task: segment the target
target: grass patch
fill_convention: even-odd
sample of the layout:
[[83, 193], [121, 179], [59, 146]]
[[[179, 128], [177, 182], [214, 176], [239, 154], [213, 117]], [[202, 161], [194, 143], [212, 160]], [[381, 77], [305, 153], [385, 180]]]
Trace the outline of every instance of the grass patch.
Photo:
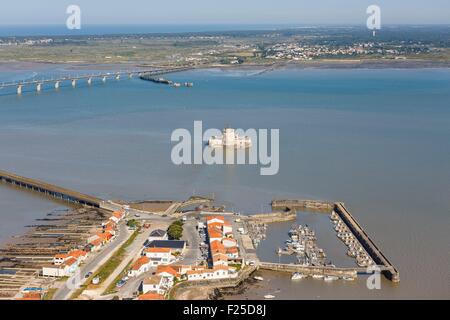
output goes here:
[[48, 290], [43, 297], [43, 300], [53, 300], [53, 297], [57, 290], [57, 288], [52, 288], [48, 289]]
[[116, 287], [117, 282], [123, 278], [127, 273], [127, 271], [130, 267], [133, 261], [133, 259], [130, 259], [130, 260], [126, 266], [122, 271], [114, 280], [106, 289], [102, 294], [102, 295], [106, 295], [110, 294], [115, 293], [117, 292]]
[[114, 254], [94, 275], [94, 277], [98, 276], [100, 279], [99, 285], [109, 277], [109, 276], [119, 265], [123, 260], [125, 253], [126, 248], [135, 240], [139, 233], [139, 229], [138, 227], [129, 238]]
[[236, 271], [240, 271], [242, 267], [242, 264], [229, 264], [230, 267], [236, 268]]

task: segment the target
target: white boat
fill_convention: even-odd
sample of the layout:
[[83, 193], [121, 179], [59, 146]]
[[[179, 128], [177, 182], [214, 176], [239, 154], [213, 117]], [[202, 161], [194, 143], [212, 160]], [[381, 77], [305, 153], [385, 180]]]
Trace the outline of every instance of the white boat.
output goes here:
[[302, 279], [306, 277], [307, 276], [303, 274], [298, 272], [296, 272], [292, 274], [291, 279], [292, 280], [297, 280]]
[[275, 296], [270, 294], [264, 295], [264, 298], [267, 299], [271, 299], [275, 298]]
[[327, 275], [329, 276], [325, 276], [324, 279], [324, 281], [334, 281], [339, 279], [339, 277], [335, 276]]
[[264, 280], [263, 277], [259, 276], [255, 276], [253, 277], [255, 280], [262, 281]]
[[355, 280], [355, 277], [348, 276], [344, 276], [343, 279], [343, 280], [347, 281], [351, 281]]
[[321, 279], [325, 276], [318, 274], [314, 274], [313, 273], [312, 278], [317, 279]]

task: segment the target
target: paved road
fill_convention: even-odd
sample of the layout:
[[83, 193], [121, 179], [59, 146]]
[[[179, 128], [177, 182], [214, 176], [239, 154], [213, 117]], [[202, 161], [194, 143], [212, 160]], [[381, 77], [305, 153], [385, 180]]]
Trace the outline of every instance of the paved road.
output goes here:
[[187, 241], [188, 245], [186, 251], [183, 256], [185, 258], [180, 262], [183, 264], [190, 264], [194, 265], [198, 264], [201, 256], [201, 252], [199, 248], [200, 241], [200, 236], [196, 228], [198, 222], [193, 218], [188, 218], [188, 220], [184, 223], [183, 228], [183, 235], [182, 240]]
[[[92, 256], [87, 259], [85, 263], [81, 266], [80, 271], [81, 281], [84, 282], [85, 280], [84, 276], [89, 272], [93, 273], [104, 263], [111, 257], [115, 250], [119, 248], [128, 238], [132, 233], [128, 229], [124, 221], [119, 224], [119, 230], [116, 238], [105, 246], [99, 253]], [[70, 282], [74, 280], [69, 279], [55, 294], [53, 300], [64, 300], [69, 299], [73, 292], [76, 290]]]
[[108, 287], [122, 272], [131, 260], [133, 261], [139, 258], [141, 254], [145, 240], [147, 239], [152, 229], [140, 229], [143, 230], [130, 245], [126, 248], [125, 253], [123, 259], [116, 269], [110, 274], [108, 278], [104, 280], [98, 288], [94, 290], [85, 291], [84, 293], [92, 299], [97, 300], [101, 295]]
[[122, 299], [127, 298], [133, 298], [133, 293], [137, 291], [142, 280], [143, 282], [144, 278], [148, 277], [153, 274], [152, 273], [156, 271], [156, 268], [152, 268], [149, 272], [144, 273], [136, 277], [133, 277], [128, 280], [124, 286], [120, 288], [117, 295]]

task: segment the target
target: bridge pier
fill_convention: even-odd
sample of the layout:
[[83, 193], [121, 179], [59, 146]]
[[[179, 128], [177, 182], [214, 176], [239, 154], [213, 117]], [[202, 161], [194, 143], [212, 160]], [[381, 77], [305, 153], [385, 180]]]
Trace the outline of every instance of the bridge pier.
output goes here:
[[73, 88], [77, 87], [76, 86], [76, 79], [73, 79], [71, 83]]
[[22, 94], [22, 85], [18, 85], [17, 88], [17, 93], [18, 95]]
[[54, 87], [56, 88], [54, 89], [59, 89], [60, 85], [60, 81], [56, 81]]

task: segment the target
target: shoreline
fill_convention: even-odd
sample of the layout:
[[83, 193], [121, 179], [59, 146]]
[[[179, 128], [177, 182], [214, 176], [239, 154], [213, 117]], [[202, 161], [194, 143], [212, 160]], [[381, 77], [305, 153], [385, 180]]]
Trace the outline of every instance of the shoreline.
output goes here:
[[[257, 70], [264, 69], [261, 73], [269, 72], [277, 70], [283, 70], [326, 69], [446, 69], [450, 68], [450, 60], [426, 60], [422, 59], [418, 60], [396, 60], [376, 59], [372, 60], [366, 59], [347, 60], [331, 59], [320, 59], [322, 60], [302, 61], [279, 61], [271, 63], [232, 65], [224, 65], [216, 64], [192, 66], [186, 66], [194, 70], [200, 70], [217, 69], [222, 71], [233, 70]], [[133, 68], [145, 68], [151, 65], [144, 62], [112, 63], [73, 62], [43, 61], [12, 60], [0, 61], [0, 72], [26, 71], [32, 68], [44, 69], [49, 66], [60, 66], [71, 69], [82, 70], [88, 70], [93, 69], [106, 70], [119, 69], [124, 67]]]

